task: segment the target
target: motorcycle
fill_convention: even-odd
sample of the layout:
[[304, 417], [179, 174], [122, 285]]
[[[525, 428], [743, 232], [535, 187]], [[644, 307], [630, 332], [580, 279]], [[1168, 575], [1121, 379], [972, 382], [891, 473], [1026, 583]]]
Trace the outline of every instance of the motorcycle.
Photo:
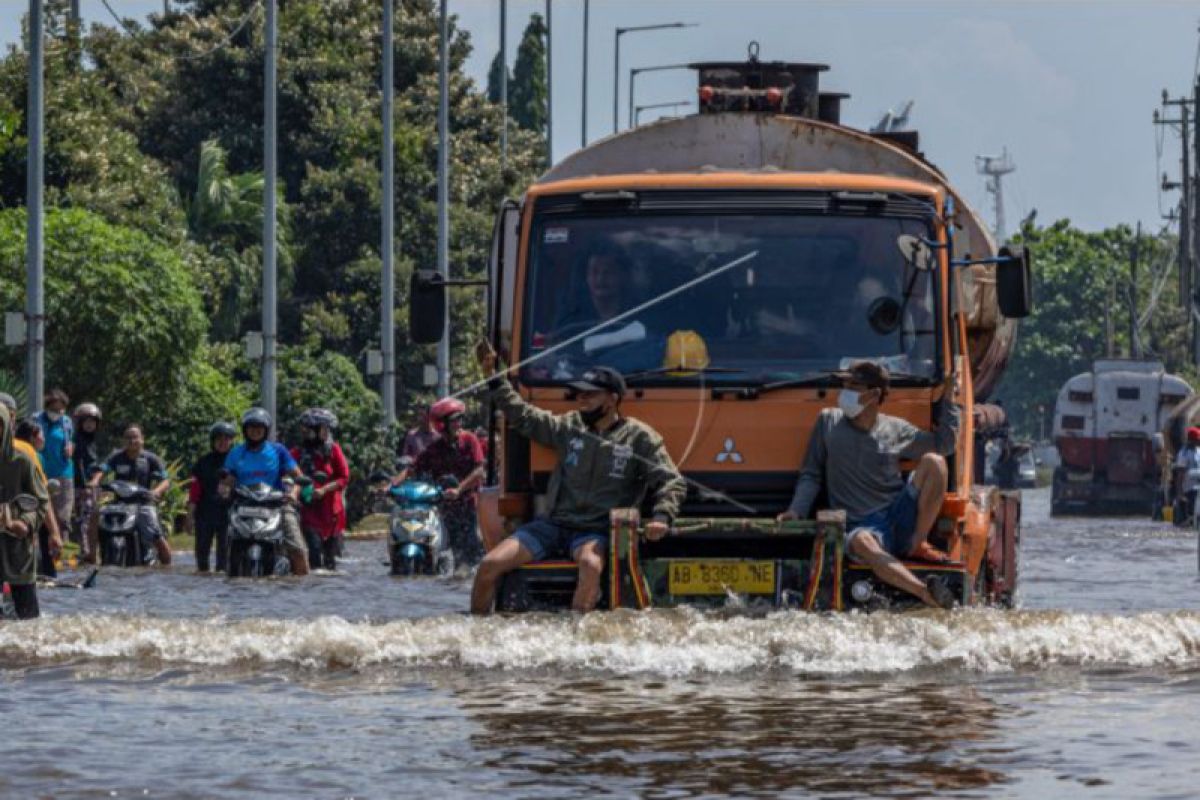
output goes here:
[[284, 546], [283, 508], [289, 501], [290, 483], [285, 481], [284, 489], [280, 490], [264, 483], [236, 487], [230, 512], [228, 540], [227, 576], [234, 577], [285, 576], [291, 574], [291, 565]]
[[151, 491], [128, 481], [115, 481], [103, 485], [102, 490], [110, 494], [110, 500], [99, 509], [98, 528], [101, 564], [107, 566], [135, 567], [140, 566], [155, 566], [158, 562], [158, 553], [155, 547], [145, 548], [137, 529], [138, 512], [145, 507], [154, 508], [156, 499]]
[[452, 477], [447, 477], [439, 486], [425, 480], [409, 479], [398, 485], [390, 485], [385, 489], [393, 504], [389, 520], [388, 555], [391, 576], [428, 575], [451, 575], [454, 570], [454, 557], [448, 545], [448, 540], [438, 507], [444, 496], [444, 489], [458, 482]]

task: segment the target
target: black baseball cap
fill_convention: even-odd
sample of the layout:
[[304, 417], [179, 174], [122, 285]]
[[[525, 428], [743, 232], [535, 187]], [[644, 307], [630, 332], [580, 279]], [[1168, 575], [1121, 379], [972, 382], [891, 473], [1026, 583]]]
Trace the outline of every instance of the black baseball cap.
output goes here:
[[579, 379], [569, 383], [570, 388], [580, 391], [605, 391], [617, 394], [622, 399], [626, 391], [626, 385], [622, 373], [610, 367], [599, 366], [588, 369]]

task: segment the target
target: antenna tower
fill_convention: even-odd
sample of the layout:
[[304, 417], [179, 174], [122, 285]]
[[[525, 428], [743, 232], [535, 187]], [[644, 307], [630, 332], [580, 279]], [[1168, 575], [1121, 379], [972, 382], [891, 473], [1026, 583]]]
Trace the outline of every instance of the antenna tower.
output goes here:
[[1017, 168], [1007, 151], [1005, 147], [1000, 156], [988, 155], [976, 155], [976, 161], [977, 171], [981, 174], [987, 176], [987, 191], [993, 198], [995, 219], [994, 232], [997, 241], [1003, 244], [1007, 239], [1004, 210], [1002, 179], [1004, 175], [1014, 172]]

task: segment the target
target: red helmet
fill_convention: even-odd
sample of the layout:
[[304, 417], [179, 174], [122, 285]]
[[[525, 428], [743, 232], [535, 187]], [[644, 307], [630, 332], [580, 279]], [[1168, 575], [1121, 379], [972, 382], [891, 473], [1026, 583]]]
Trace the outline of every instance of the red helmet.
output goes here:
[[466, 410], [465, 404], [456, 398], [446, 397], [435, 402], [429, 409], [429, 416], [434, 428], [439, 432], [445, 432], [445, 421], [450, 417], [464, 414]]
[[1189, 427], [1186, 431], [1186, 437], [1188, 442], [1196, 442], [1200, 441], [1200, 427]]

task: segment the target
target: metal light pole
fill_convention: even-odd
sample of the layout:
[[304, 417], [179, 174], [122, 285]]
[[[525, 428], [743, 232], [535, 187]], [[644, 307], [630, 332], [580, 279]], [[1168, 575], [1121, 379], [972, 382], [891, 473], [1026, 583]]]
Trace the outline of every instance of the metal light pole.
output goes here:
[[275, 420], [277, 414], [276, 391], [277, 314], [276, 227], [276, 70], [277, 30], [277, 0], [265, 0], [266, 16], [264, 65], [264, 208], [262, 241], [263, 247], [263, 306], [262, 310], [263, 346], [261, 381], [261, 404]]
[[[440, 0], [439, 45], [438, 175], [437, 189], [438, 205], [437, 270], [445, 280], [449, 280], [448, 253], [448, 156], [448, 29], [447, 0]], [[448, 293], [444, 293], [444, 308], [445, 328], [437, 346], [438, 396], [443, 397], [449, 394], [450, 347], [450, 330]]]
[[503, 117], [501, 135], [501, 162], [502, 172], [506, 170], [508, 150], [508, 83], [507, 60], [507, 0], [500, 0], [500, 58], [502, 67], [500, 85], [502, 113]]
[[644, 72], [651, 72], [684, 69], [688, 69], [690, 65], [684, 64], [672, 64], [637, 68], [631, 68], [629, 71], [628, 94], [628, 120], [634, 120], [635, 98], [635, 80], [637, 75]]
[[613, 133], [617, 133], [618, 127], [620, 53], [620, 42], [621, 36], [627, 33], [665, 29], [696, 27], [696, 24], [677, 22], [662, 24], [627, 27], [619, 27], [615, 29], [614, 44], [614, 69], [613, 92]]
[[581, 107], [581, 147], [587, 147], [587, 122], [588, 100], [588, 58], [589, 24], [590, 0], [583, 0], [583, 21], [582, 66]]
[[44, 42], [43, 0], [29, 0], [29, 55], [27, 137], [27, 237], [26, 336], [27, 358], [26, 363], [27, 411], [31, 414], [41, 409], [44, 391], [45, 318], [44, 313], [44, 255], [43, 236], [44, 214], [43, 200], [44, 158], [44, 115], [43, 92]]
[[545, 0], [546, 26], [546, 65], [547, 83], [546, 112], [547, 166], [552, 166], [553, 162], [552, 85], [552, 31], [551, 10], [552, 4], [551, 0]]
[[381, 392], [385, 424], [391, 426], [396, 422], [395, 347], [394, 299], [395, 294], [394, 255], [394, 144], [393, 121], [394, 77], [394, 24], [393, 20], [394, 0], [383, 0], [382, 105], [382, 215], [381, 237], [382, 272], [381, 285], [381, 352], [383, 363]]
[[669, 107], [676, 108], [683, 106], [687, 106], [691, 104], [691, 100], [682, 100], [680, 101], [656, 103], [636, 106], [634, 110], [632, 127], [637, 127], [640, 123], [640, 115], [642, 111]]

